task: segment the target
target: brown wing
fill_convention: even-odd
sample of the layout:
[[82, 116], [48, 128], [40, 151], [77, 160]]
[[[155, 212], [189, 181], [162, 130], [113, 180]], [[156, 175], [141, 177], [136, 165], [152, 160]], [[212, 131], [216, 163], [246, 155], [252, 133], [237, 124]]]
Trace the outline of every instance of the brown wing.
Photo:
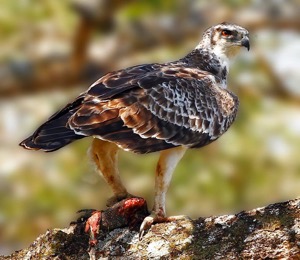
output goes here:
[[[87, 96], [87, 93], [83, 93], [72, 102], [68, 104], [62, 109], [53, 115], [45, 122], [31, 135], [20, 143], [20, 145], [27, 149], [40, 150], [48, 152], [57, 150], [74, 141], [85, 137], [87, 135], [75, 133], [68, 125], [68, 121], [76, 111], [82, 107], [83, 102]], [[103, 77], [90, 88], [91, 92], [96, 91], [92, 95], [102, 96], [102, 100], [110, 98], [116, 94], [128, 90], [134, 86], [130, 81], [162, 65], [152, 64], [149, 65], [141, 65], [110, 73], [109, 73]], [[109, 89], [110, 86], [114, 86], [117, 88]], [[88, 106], [88, 100], [84, 106]], [[112, 123], [110, 120], [108, 124]], [[113, 124], [110, 125], [113, 127]]]
[[78, 135], [71, 129], [66, 126], [69, 119], [76, 111], [80, 108], [84, 98], [84, 93], [75, 99], [72, 103], [67, 104], [64, 108], [57, 112], [53, 115], [44, 123], [31, 135], [20, 143], [20, 145], [27, 149], [36, 150], [42, 150], [48, 152], [54, 151], [61, 148], [70, 143], [86, 136], [82, 135]]
[[[175, 65], [165, 66], [155, 64], [135, 67], [125, 70], [108, 74], [98, 81], [88, 90], [81, 106], [68, 122], [68, 126], [78, 134], [96, 136], [116, 143], [124, 149], [140, 153], [145, 153], [157, 151], [181, 145], [192, 147], [200, 147], [207, 144], [216, 139], [225, 132], [235, 117], [237, 99], [225, 90], [221, 90], [216, 86], [212, 75], [196, 69], [185, 69]], [[224, 96], [227, 100], [224, 106]]]

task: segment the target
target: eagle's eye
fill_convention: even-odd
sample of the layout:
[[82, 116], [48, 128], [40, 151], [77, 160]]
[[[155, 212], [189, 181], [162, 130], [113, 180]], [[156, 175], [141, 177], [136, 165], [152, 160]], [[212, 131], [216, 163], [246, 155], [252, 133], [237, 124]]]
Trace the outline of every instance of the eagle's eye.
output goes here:
[[223, 35], [221, 36], [227, 37], [232, 35], [232, 31], [224, 29], [225, 30], [222, 30], [221, 34]]

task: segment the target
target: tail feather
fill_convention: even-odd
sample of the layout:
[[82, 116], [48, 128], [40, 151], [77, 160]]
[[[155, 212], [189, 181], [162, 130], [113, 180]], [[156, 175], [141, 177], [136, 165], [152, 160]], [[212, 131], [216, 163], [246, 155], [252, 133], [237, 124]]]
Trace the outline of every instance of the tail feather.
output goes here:
[[78, 97], [73, 103], [69, 104], [61, 110], [50, 117], [48, 121], [43, 124], [30, 136], [21, 142], [20, 145], [26, 149], [35, 150], [42, 150], [48, 152], [57, 150], [74, 141], [86, 137], [83, 135], [79, 135], [75, 133], [72, 129], [68, 128], [67, 124], [70, 117], [77, 111], [79, 107], [82, 102], [82, 98]]

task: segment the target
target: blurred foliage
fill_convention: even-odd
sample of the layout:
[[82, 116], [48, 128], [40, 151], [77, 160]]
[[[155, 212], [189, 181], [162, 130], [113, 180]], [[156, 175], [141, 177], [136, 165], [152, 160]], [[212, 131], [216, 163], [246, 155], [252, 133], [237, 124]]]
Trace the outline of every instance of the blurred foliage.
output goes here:
[[[251, 51], [240, 56], [232, 66], [229, 82], [230, 88], [240, 97], [240, 108], [237, 120], [231, 129], [215, 143], [198, 150], [190, 150], [177, 167], [168, 195], [167, 207], [169, 214], [185, 214], [195, 217], [236, 212], [299, 196], [300, 164], [300, 137], [299, 74], [300, 55], [299, 46], [300, 35], [296, 10], [297, 1], [288, 0], [281, 9], [283, 1], [252, 1], [248, 0], [210, 1], [170, 1], [117, 1], [94, 0], [77, 2], [69, 1], [2, 0], [0, 15], [0, 116], [0, 254], [5, 254], [29, 244], [37, 235], [52, 227], [63, 227], [76, 218], [76, 211], [83, 208], [103, 208], [111, 192], [105, 183], [96, 173], [87, 153], [91, 140], [87, 138], [74, 143], [54, 153], [31, 152], [23, 150], [16, 145], [55, 111], [87, 88], [90, 83], [107, 71], [139, 63], [160, 62], [177, 59], [195, 47], [201, 33], [207, 27], [225, 20], [237, 22], [250, 30], [251, 40]], [[151, 208], [154, 183], [153, 171], [159, 154], [137, 155], [121, 151], [120, 156], [120, 167], [123, 179], [130, 192], [146, 198]], [[84, 72], [83, 78], [75, 77]], [[102, 19], [104, 13], [109, 17]], [[292, 54], [286, 50], [294, 50]], [[80, 55], [76, 54], [76, 47]]]
[[68, 32], [71, 25], [74, 21], [75, 16], [74, 13], [70, 12], [70, 1], [61, 1], [63, 2], [47, 0], [43, 1], [33, 0], [24, 0], [18, 1], [2, 0], [1, 2], [3, 7], [0, 12], [0, 21], [1, 27], [0, 36], [1, 38], [8, 37], [12, 35], [16, 35], [20, 28], [20, 26], [32, 26], [32, 24], [47, 20], [58, 25], [62, 29]]

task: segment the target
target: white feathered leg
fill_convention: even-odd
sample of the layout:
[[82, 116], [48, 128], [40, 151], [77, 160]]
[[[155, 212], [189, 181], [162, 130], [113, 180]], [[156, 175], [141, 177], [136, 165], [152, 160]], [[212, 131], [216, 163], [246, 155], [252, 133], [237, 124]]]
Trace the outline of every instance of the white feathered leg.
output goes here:
[[159, 160], [156, 168], [155, 181], [155, 190], [154, 205], [152, 211], [150, 215], [144, 219], [140, 228], [140, 237], [142, 237], [144, 232], [155, 222], [163, 222], [170, 221], [177, 218], [175, 217], [166, 217], [165, 202], [166, 198], [166, 194], [175, 168], [187, 149], [186, 147], [180, 147], [172, 148], [167, 150], [161, 151]]
[[121, 200], [130, 197], [134, 197], [128, 193], [126, 189], [122, 183], [119, 175], [118, 164], [118, 151], [119, 149], [117, 145], [113, 143], [94, 138], [91, 148], [91, 154], [94, 161], [100, 174], [104, 178], [107, 183], [112, 189], [114, 196], [107, 200], [107, 206], [111, 206], [117, 202]]

